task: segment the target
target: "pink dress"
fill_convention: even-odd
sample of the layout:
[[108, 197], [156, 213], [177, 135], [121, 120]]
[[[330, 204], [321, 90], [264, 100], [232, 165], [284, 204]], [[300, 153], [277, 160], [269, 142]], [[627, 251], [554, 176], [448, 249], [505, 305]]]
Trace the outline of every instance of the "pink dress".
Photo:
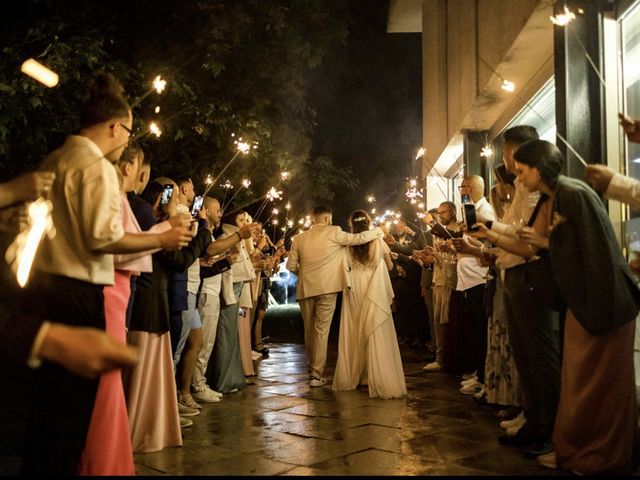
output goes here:
[[[135, 470], [127, 409], [124, 393], [121, 370], [117, 369], [101, 375], [86, 443], [78, 470], [78, 475], [135, 475]], [[104, 304], [107, 334], [126, 344], [126, 311], [130, 295], [130, 275], [139, 273], [126, 266], [126, 257], [122, 256], [115, 259], [116, 266], [114, 286], [104, 287]], [[121, 206], [123, 224], [125, 232], [139, 232], [140, 228], [130, 208], [127, 198], [123, 194]]]
[[[106, 373], [101, 376], [86, 442], [78, 471], [78, 475], [135, 475], [135, 472], [127, 411], [120, 368]], [[106, 333], [124, 343], [126, 342], [125, 321], [126, 310], [130, 293], [130, 280], [131, 272], [115, 270], [115, 284], [104, 288], [106, 327]]]

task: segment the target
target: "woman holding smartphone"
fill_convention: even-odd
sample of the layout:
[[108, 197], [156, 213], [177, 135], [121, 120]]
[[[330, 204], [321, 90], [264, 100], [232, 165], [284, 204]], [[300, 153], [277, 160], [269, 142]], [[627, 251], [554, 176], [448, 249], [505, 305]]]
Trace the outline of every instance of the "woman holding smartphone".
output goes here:
[[531, 251], [549, 249], [552, 277], [566, 306], [560, 399], [553, 434], [554, 452], [538, 457], [539, 463], [551, 467], [558, 467], [580, 474], [627, 474], [632, 472], [637, 420], [633, 357], [635, 320], [640, 304], [640, 292], [618, 245], [607, 211], [596, 193], [585, 182], [560, 175], [564, 160], [556, 145], [540, 140], [533, 140], [522, 145], [515, 154], [517, 176], [529, 190], [542, 192], [547, 208], [547, 234], [543, 235], [529, 226], [519, 230], [520, 241], [503, 237], [495, 238], [480, 224], [483, 234], [503, 249], [516, 252], [524, 246]]

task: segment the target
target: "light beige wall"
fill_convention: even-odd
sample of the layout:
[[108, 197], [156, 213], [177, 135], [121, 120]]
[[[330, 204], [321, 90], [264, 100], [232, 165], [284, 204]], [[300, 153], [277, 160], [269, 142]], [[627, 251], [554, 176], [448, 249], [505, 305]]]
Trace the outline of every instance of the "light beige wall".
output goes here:
[[457, 133], [463, 120], [467, 114], [470, 107], [476, 99], [478, 91], [476, 41], [476, 0], [448, 0], [447, 5], [447, 63], [448, 97], [447, 102], [449, 119], [448, 124], [448, 136], [451, 137]]
[[[423, 145], [425, 149], [424, 174], [428, 172], [462, 129], [489, 130], [516, 98], [525, 95], [526, 88], [553, 54], [553, 27], [548, 17], [552, 12], [553, 0], [423, 0], [422, 11], [423, 38]], [[502, 77], [511, 80], [517, 85], [516, 94], [510, 94], [501, 90]]]
[[447, 116], [447, 49], [446, 6], [447, 0], [424, 0], [422, 12], [423, 31], [432, 32], [431, 35], [422, 35], [423, 104], [423, 144], [426, 148], [423, 164], [423, 169], [428, 170], [448, 143]]
[[[500, 64], [536, 7], [538, 0], [478, 0], [478, 27], [479, 85], [486, 85], [489, 81], [494, 69]], [[491, 70], [483, 61], [490, 65]], [[518, 12], [514, 16], [513, 12]]]

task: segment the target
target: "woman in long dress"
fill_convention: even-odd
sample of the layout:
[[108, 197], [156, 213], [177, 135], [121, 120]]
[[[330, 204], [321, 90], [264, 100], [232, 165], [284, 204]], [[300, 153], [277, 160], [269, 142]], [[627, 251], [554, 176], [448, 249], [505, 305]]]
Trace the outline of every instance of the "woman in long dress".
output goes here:
[[[388, 272], [392, 267], [389, 248], [381, 238], [360, 246], [348, 247], [348, 261], [350, 265], [350, 285], [344, 290], [341, 316], [338, 358], [332, 388], [336, 390], [353, 390], [359, 385], [368, 385], [369, 397], [387, 399], [405, 396], [407, 392], [403, 368], [391, 311], [393, 292]], [[366, 212], [357, 209], [350, 217], [350, 225], [353, 233], [358, 233], [368, 230], [371, 224], [370, 218]]]
[[[518, 177], [530, 191], [538, 190], [542, 193], [538, 218], [545, 219], [546, 235], [534, 226], [521, 228], [518, 235], [525, 245], [523, 256], [549, 255], [551, 279], [547, 280], [548, 286], [555, 284], [559, 295], [567, 307], [565, 319], [560, 398], [553, 433], [553, 452], [537, 458], [543, 466], [554, 466], [580, 474], [629, 474], [633, 470], [637, 423], [633, 354], [635, 319], [640, 306], [640, 292], [617, 243], [608, 213], [596, 193], [585, 182], [560, 175], [564, 160], [556, 145], [540, 140], [533, 140], [521, 146], [515, 154]], [[483, 226], [478, 225], [484, 235], [500, 247], [516, 253], [522, 250], [516, 239], [499, 236], [493, 239]], [[540, 289], [538, 296], [547, 301], [553, 298], [553, 289]], [[533, 284], [539, 280], [532, 277]]]

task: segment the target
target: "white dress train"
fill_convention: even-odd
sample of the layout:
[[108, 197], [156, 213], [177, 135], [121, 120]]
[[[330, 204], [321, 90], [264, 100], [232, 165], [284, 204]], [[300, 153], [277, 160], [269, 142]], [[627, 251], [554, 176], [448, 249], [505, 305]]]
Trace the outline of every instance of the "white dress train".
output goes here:
[[353, 390], [359, 385], [368, 385], [370, 398], [399, 398], [407, 394], [403, 368], [391, 311], [391, 304], [394, 296], [389, 276], [383, 256], [389, 249], [382, 239], [377, 239], [370, 244], [369, 255], [370, 260], [365, 264], [359, 263], [349, 251], [349, 259], [351, 267], [350, 278], [350, 285], [343, 293], [338, 356], [332, 390]]

